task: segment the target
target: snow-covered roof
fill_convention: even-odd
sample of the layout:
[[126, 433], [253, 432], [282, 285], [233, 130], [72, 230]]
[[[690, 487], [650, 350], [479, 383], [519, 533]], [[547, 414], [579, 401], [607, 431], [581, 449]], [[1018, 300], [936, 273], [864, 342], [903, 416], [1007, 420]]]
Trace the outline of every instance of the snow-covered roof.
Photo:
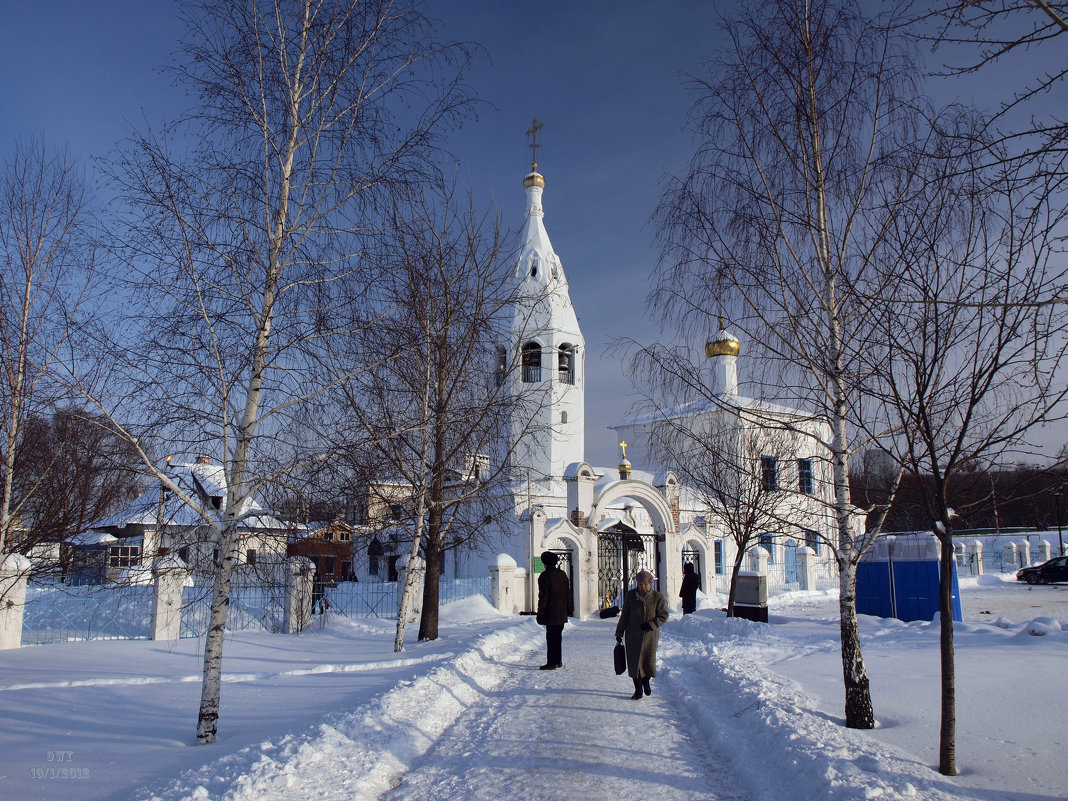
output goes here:
[[89, 546], [107, 544], [116, 542], [119, 540], [112, 535], [101, 531], [85, 531], [77, 534], [71, 537], [67, 540], [68, 544], [78, 546]]
[[[96, 530], [110, 528], [121, 529], [131, 525], [161, 525], [187, 527], [202, 525], [204, 521], [201, 515], [169, 491], [164, 491], [161, 504], [162, 482], [157, 482], [154, 487], [144, 492], [121, 511], [91, 524], [89, 529]], [[183, 491], [193, 498], [219, 499], [219, 513], [226, 512], [226, 478], [222, 466], [208, 463], [199, 462], [170, 465], [166, 473]], [[242, 527], [256, 529], [283, 529], [285, 525], [252, 499], [247, 499], [242, 505]]]

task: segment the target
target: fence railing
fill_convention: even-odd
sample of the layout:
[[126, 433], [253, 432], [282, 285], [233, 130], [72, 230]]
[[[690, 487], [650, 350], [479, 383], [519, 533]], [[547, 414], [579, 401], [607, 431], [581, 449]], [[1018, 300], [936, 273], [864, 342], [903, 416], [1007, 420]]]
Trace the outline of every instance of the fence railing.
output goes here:
[[111, 586], [98, 584], [72, 587], [64, 585], [27, 588], [26, 604], [23, 616], [22, 645], [34, 645], [60, 642], [110, 639], [147, 639], [151, 637], [152, 613], [154, 591], [152, 586]]

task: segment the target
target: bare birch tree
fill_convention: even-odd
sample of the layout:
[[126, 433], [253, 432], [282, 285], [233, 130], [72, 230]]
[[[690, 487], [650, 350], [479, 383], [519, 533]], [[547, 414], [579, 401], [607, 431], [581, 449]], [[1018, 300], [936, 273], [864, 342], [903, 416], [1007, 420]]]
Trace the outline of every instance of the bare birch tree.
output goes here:
[[952, 582], [954, 509], [966, 503], [976, 464], [993, 465], [1027, 443], [1028, 435], [1039, 425], [1065, 416], [1064, 402], [1068, 387], [1058, 371], [1068, 347], [1068, 313], [1061, 304], [1036, 304], [1032, 301], [1060, 293], [1068, 280], [1063, 247], [1055, 232], [1063, 227], [1066, 211], [1052, 202], [1044, 187], [1018, 180], [1025, 165], [999, 158], [1007, 167], [992, 171], [979, 163], [998, 146], [974, 150], [976, 122], [971, 115], [954, 115], [937, 126], [946, 134], [933, 140], [923, 177], [910, 201], [916, 207], [907, 227], [894, 227], [883, 268], [893, 279], [893, 294], [874, 316], [881, 345], [861, 355], [885, 416], [876, 426], [898, 432], [881, 443], [915, 478], [931, 524], [941, 544], [940, 592], [941, 710], [938, 769], [945, 775], [957, 774]]
[[16, 492], [16, 456], [22, 444], [27, 423], [36, 416], [49, 416], [60, 396], [54, 378], [75, 327], [75, 317], [89, 287], [94, 253], [87, 231], [89, 222], [83, 178], [71, 157], [65, 152], [50, 153], [42, 141], [32, 140], [16, 144], [13, 154], [0, 165], [0, 409], [4, 434], [1, 442], [3, 479], [0, 491], [0, 558], [13, 547], [12, 534], [39, 485], [23, 483]]
[[[426, 565], [419, 634], [420, 641], [438, 637], [439, 584], [446, 551], [476, 547], [502, 514], [513, 514], [505, 488], [509, 459], [510, 426], [517, 404], [499, 373], [495, 345], [505, 340], [518, 288], [511, 279], [508, 244], [497, 220], [477, 211], [469, 199], [465, 203], [450, 185], [442, 184], [429, 189], [397, 212], [385, 248], [387, 268], [374, 290], [377, 307], [385, 310], [381, 319], [359, 336], [351, 354], [362, 363], [390, 353], [375, 369], [363, 371], [345, 386], [348, 410], [380, 470], [381, 481], [402, 483], [409, 494], [405, 506], [410, 514], [400, 521], [411, 540], [406, 585], [403, 590], [395, 644], [396, 651], [402, 650], [416, 564], [421, 551]], [[350, 372], [340, 360], [342, 374]]]
[[865, 348], [871, 334], [866, 307], [883, 292], [875, 266], [888, 226], [901, 211], [897, 199], [909, 174], [897, 168], [915, 120], [912, 72], [908, 59], [886, 27], [867, 17], [848, 0], [779, 0], [769, 3], [748, 3], [723, 23], [728, 52], [708, 65], [707, 78], [694, 80], [698, 96], [692, 117], [698, 147], [687, 174], [670, 182], [656, 216], [662, 247], [662, 267], [651, 305], [688, 334], [706, 334], [720, 310], [736, 309], [732, 323], [747, 334], [765, 363], [775, 366], [778, 380], [763, 393], [829, 421], [829, 436], [814, 438], [830, 468], [840, 586], [841, 634], [846, 726], [869, 729], [876, 723], [861, 649], [855, 601], [856, 566], [872, 539], [857, 528], [848, 479], [850, 457], [861, 444], [852, 423], [862, 411], [853, 356]]
[[142, 447], [142, 457], [168, 490], [200, 515], [219, 543], [196, 737], [203, 744], [216, 740], [220, 697], [221, 661], [233, 570], [239, 558], [242, 524], [259, 489], [298, 462], [281, 458], [290, 428], [301, 425], [300, 409], [330, 388], [315, 366], [324, 342], [347, 331], [347, 309], [357, 303], [373, 269], [362, 253], [366, 234], [380, 225], [379, 208], [392, 196], [433, 171], [432, 153], [442, 132], [467, 106], [459, 81], [467, 54], [462, 48], [439, 45], [418, 3], [383, 0], [252, 0], [240, 3], [206, 0], [184, 5], [188, 33], [172, 72], [197, 100], [189, 114], [160, 134], [134, 135], [110, 165], [127, 216], [113, 232], [117, 287], [124, 289], [129, 319], [111, 331], [125, 336], [110, 353], [124, 353], [120, 363], [130, 386], [122, 398], [93, 396], [132, 443], [160, 442], [222, 459], [227, 494], [219, 509], [174, 483]]

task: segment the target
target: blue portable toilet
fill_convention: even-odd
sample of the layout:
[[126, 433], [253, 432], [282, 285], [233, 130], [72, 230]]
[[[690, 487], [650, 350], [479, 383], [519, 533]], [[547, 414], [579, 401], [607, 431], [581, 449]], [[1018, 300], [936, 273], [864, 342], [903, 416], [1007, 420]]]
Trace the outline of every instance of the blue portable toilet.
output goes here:
[[[939, 592], [939, 545], [936, 537], [931, 533], [925, 537], [899, 536], [888, 538], [886, 543], [878, 543], [868, 562], [858, 565], [857, 596], [857, 612], [895, 618], [903, 621], [932, 620], [940, 611]], [[956, 565], [952, 564], [952, 618], [957, 621], [963, 621]], [[860, 568], [866, 566], [863, 578]], [[879, 550], [879, 544], [884, 544], [886, 548]]]

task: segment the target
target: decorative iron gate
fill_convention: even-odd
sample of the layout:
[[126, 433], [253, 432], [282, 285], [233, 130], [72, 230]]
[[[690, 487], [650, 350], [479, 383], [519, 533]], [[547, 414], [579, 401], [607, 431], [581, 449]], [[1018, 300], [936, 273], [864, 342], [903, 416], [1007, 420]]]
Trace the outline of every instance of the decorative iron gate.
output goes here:
[[698, 577], [699, 581], [699, 589], [703, 589], [702, 574], [700, 556], [700, 552], [695, 549], [684, 549], [682, 552], [683, 573], [685, 573], [685, 564], [692, 564], [694, 571]]
[[656, 570], [659, 559], [659, 544], [656, 536], [609, 530], [600, 534], [598, 538], [598, 595], [601, 609], [621, 604], [624, 592], [634, 583], [638, 571], [647, 570], [655, 576], [655, 587], [660, 590], [660, 578]]

